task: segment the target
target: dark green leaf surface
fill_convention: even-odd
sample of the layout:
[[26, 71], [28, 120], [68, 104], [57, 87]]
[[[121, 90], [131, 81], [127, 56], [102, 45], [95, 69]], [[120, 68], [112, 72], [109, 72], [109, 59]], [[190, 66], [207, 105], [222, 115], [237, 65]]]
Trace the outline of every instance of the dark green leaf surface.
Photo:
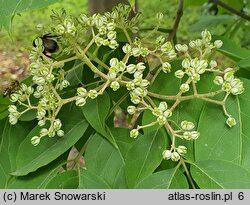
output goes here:
[[95, 99], [87, 99], [87, 102], [82, 108], [83, 113], [85, 117], [89, 123], [95, 130], [101, 134], [111, 142], [114, 144], [114, 140], [107, 130], [106, 128], [105, 121], [107, 116], [109, 112], [110, 106], [110, 100], [109, 96], [105, 91], [104, 94], [99, 96]]
[[45, 7], [58, 1], [59, 0], [10, 0], [0, 0], [0, 31], [3, 26], [7, 31], [10, 31], [11, 24], [12, 18], [13, 18], [15, 14], [30, 10]]
[[205, 161], [198, 161], [192, 164], [191, 167], [191, 174], [195, 181], [198, 185], [200, 188], [213, 189], [217, 189], [221, 188], [226, 189], [239, 189], [250, 188], [250, 173], [243, 168], [237, 165], [227, 161], [217, 160], [207, 160]]
[[126, 169], [126, 173], [128, 185], [129, 188], [133, 188], [137, 183], [146, 177], [152, 174], [154, 170], [158, 167], [162, 160], [162, 153], [163, 151], [166, 147], [167, 141], [162, 130], [160, 129], [147, 133], [143, 135], [139, 135], [138, 138], [137, 142], [132, 146], [128, 152], [127, 158], [125, 159]]
[[78, 188], [79, 180], [77, 172], [75, 170], [71, 170], [69, 171], [65, 171], [67, 172], [60, 173], [53, 178], [46, 186], [46, 189], [74, 189]]
[[61, 112], [61, 120], [63, 125], [62, 129], [64, 130], [65, 134], [62, 138], [55, 136], [54, 138], [50, 138], [46, 137], [40, 141], [39, 146], [34, 147], [30, 142], [31, 138], [39, 133], [40, 127], [35, 127], [27, 136], [22, 142], [19, 149], [17, 153], [17, 169], [11, 175], [20, 176], [25, 175], [36, 170], [41, 167], [49, 163], [58, 157], [66, 151], [72, 146], [80, 139], [87, 128], [88, 124], [82, 114], [80, 109], [74, 106], [74, 104], [69, 105], [65, 106]]
[[[123, 159], [121, 154], [118, 149], [117, 149], [109, 142], [104, 138], [98, 134], [95, 134], [90, 140], [86, 151], [85, 158], [87, 170], [93, 174], [96, 175], [103, 181], [111, 188], [126, 188], [125, 168], [124, 159]], [[83, 186], [87, 186], [86, 184]]]
[[135, 187], [135, 188], [140, 189], [185, 189], [189, 187], [188, 184], [187, 180], [183, 173], [176, 168], [172, 168], [174, 169], [169, 169], [154, 173], [151, 175], [150, 175], [138, 183]]

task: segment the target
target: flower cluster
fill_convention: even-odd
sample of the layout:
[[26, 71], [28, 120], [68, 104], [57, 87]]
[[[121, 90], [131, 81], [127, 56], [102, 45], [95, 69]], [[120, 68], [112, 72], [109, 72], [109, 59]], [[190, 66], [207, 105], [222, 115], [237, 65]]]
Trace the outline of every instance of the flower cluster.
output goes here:
[[[180, 123], [174, 120], [175, 109], [182, 101], [197, 98], [221, 105], [227, 118], [226, 122], [230, 128], [236, 124], [236, 120], [226, 111], [225, 102], [229, 94], [237, 95], [242, 93], [244, 89], [242, 81], [234, 76], [234, 69], [230, 68], [219, 71], [216, 60], [208, 60], [207, 54], [222, 46], [222, 42], [218, 40], [212, 42], [211, 34], [206, 30], [201, 33], [201, 38], [191, 41], [187, 44], [178, 44], [174, 45], [163, 36], [158, 36], [153, 43], [148, 44], [144, 38], [132, 38], [129, 31], [136, 32], [139, 15], [129, 19], [130, 6], [120, 4], [110, 12], [88, 16], [83, 14], [76, 18], [68, 16], [64, 13], [52, 15], [60, 22], [52, 28], [52, 32], [56, 34], [58, 42], [65, 46], [57, 54], [60, 60], [55, 59], [46, 55], [44, 41], [39, 38], [35, 40], [30, 56], [31, 63], [30, 68], [33, 85], [29, 87], [22, 83], [19, 89], [10, 96], [11, 101], [20, 105], [9, 105], [9, 120], [12, 125], [16, 124], [20, 116], [30, 110], [36, 110], [36, 118], [41, 128], [39, 134], [31, 138], [31, 143], [36, 146], [40, 143], [41, 138], [46, 136], [51, 137], [64, 135], [63, 122], [57, 117], [63, 105], [72, 102], [77, 106], [84, 106], [87, 100], [95, 99], [104, 92], [106, 88], [110, 88], [114, 91], [118, 91], [123, 85], [127, 89], [132, 105], [127, 107], [127, 111], [131, 116], [144, 110], [149, 110], [156, 120], [146, 125], [140, 125], [130, 131], [130, 137], [138, 138], [140, 129], [156, 125], [164, 127], [172, 137], [171, 149], [166, 149], [162, 154], [164, 159], [170, 159], [177, 162], [188, 150], [182, 145], [175, 146], [175, 138], [186, 140], [197, 140], [201, 134], [194, 129], [194, 123], [184, 120]], [[76, 89], [72, 86], [75, 93], [67, 99], [62, 97], [62, 91], [71, 85], [67, 77], [76, 68], [64, 69], [64, 64], [77, 59], [81, 61], [99, 78], [99, 82], [95, 82], [90, 86], [83, 84]], [[177, 94], [173, 96], [162, 96], [149, 92], [149, 86], [161, 71], [166, 75], [175, 69], [175, 77], [183, 80]], [[215, 73], [214, 83], [220, 86], [217, 92], [206, 93], [206, 95], [199, 94], [196, 84], [201, 80], [201, 76], [206, 72]], [[112, 57], [107, 64], [96, 55], [102, 46], [109, 46], [105, 49], [115, 50], [119, 45], [123, 52], [121, 57]], [[145, 62], [134, 60], [141, 57], [147, 61], [148, 56], [158, 58], [158, 64], [152, 68]], [[181, 69], [172, 68], [171, 63], [179, 54], [182, 59]], [[116, 35], [118, 30], [123, 32], [128, 42], [120, 45]], [[219, 93], [225, 93], [224, 101], [218, 101], [209, 98]], [[189, 95], [187, 93], [192, 85], [194, 93]], [[82, 40], [83, 33], [88, 36], [89, 40]], [[153, 69], [153, 79], [148, 76]], [[157, 18], [162, 20], [162, 14], [158, 14]], [[160, 101], [155, 101], [150, 98], [156, 97]]]

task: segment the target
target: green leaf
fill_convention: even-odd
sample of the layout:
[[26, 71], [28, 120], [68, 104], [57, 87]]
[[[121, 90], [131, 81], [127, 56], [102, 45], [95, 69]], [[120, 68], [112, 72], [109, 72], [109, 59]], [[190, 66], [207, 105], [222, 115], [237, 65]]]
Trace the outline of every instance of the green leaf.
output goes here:
[[135, 188], [140, 189], [187, 189], [189, 186], [187, 180], [185, 176], [182, 172], [178, 170], [178, 166], [177, 168], [170, 169], [157, 172], [150, 175], [138, 183], [135, 187]]
[[46, 186], [46, 189], [74, 189], [78, 188], [79, 180], [77, 172], [74, 170], [70, 170], [65, 172], [57, 174]]
[[114, 140], [107, 130], [106, 127], [105, 123], [107, 116], [109, 112], [110, 106], [110, 100], [109, 95], [105, 92], [104, 91], [103, 95], [96, 97], [98, 98], [92, 99], [88, 99], [87, 102], [82, 108], [83, 113], [85, 117], [89, 123], [97, 132], [101, 134], [112, 143], [115, 144]]
[[5, 118], [8, 114], [8, 106], [10, 103], [10, 102], [8, 98], [3, 98], [1, 94], [0, 96], [0, 120]]
[[243, 168], [237, 165], [227, 161], [219, 160], [206, 160], [204, 161], [198, 161], [194, 163], [192, 163], [191, 168], [191, 174], [193, 178], [200, 188], [213, 189], [217, 189], [221, 188], [226, 189], [239, 189], [250, 188], [250, 173]]
[[35, 172], [29, 174], [25, 176], [15, 177], [16, 176], [11, 176], [10, 180], [8, 180], [8, 183], [6, 188], [12, 189], [29, 188], [37, 189], [37, 188], [41, 189], [46, 188], [46, 187], [50, 180], [54, 178], [57, 174], [59, 170], [61, 167], [62, 162], [66, 160], [67, 157], [63, 155], [61, 157], [56, 160], [53, 161], [48, 165], [39, 169]]
[[226, 106], [229, 113], [235, 118], [237, 122], [236, 126], [230, 128], [225, 124], [226, 118], [221, 107], [217, 105], [209, 104], [205, 105], [200, 117], [198, 129], [201, 133], [200, 138], [195, 141], [195, 160], [221, 159], [231, 161], [237, 164], [241, 165], [248, 170], [250, 170], [250, 153], [248, 148], [250, 145], [249, 135], [250, 131], [249, 126], [250, 116], [249, 118], [250, 109], [249, 105], [250, 99], [250, 93], [247, 91], [250, 90], [250, 80], [246, 79], [242, 79], [244, 83], [245, 91], [244, 93], [238, 96], [230, 96], [227, 101], [227, 105]]
[[58, 157], [66, 151], [78, 141], [82, 136], [86, 130], [88, 126], [87, 122], [79, 108], [72, 103], [64, 106], [60, 113], [59, 117], [61, 120], [63, 125], [62, 129], [64, 130], [65, 134], [62, 138], [56, 136], [53, 138], [46, 137], [42, 139], [39, 145], [35, 147], [30, 142], [31, 138], [39, 133], [40, 127], [36, 126], [27, 136], [22, 142], [17, 153], [17, 169], [11, 174], [17, 176], [22, 176], [34, 171], [41, 167], [46, 165]]
[[224, 54], [230, 58], [236, 61], [244, 59], [249, 57], [250, 53], [250, 51], [246, 49], [241, 47], [233, 42], [232, 41], [232, 40], [224, 36], [214, 36], [214, 40], [218, 40], [218, 39], [223, 41], [223, 46], [217, 50]]
[[128, 185], [129, 188], [133, 188], [137, 183], [146, 177], [152, 174], [154, 170], [158, 167], [162, 160], [162, 153], [163, 151], [166, 147], [167, 141], [161, 128], [156, 130], [139, 136], [137, 142], [132, 146], [128, 152], [127, 158], [125, 159], [126, 169], [126, 173]]
[[85, 169], [80, 168], [79, 183], [79, 188], [82, 189], [108, 189], [112, 188], [103, 178], [88, 170], [83, 170]]
[[15, 14], [30, 10], [45, 7], [58, 1], [59, 0], [10, 0], [12, 1], [6, 0], [1, 0], [0, 3], [1, 7], [0, 8], [0, 31], [3, 26], [7, 31], [11, 32], [10, 31], [12, 19], [13, 18]]
[[190, 31], [201, 31], [210, 27], [224, 24], [228, 24], [232, 23], [236, 20], [235, 16], [229, 15], [215, 15], [217, 16], [210, 15], [206, 15], [204, 16], [200, 16], [197, 22], [191, 25], [190, 27]]
[[237, 62], [237, 64], [240, 68], [244, 68], [249, 71], [250, 71], [250, 57], [243, 59]]
[[2, 120], [0, 125], [2, 130], [0, 140], [1, 138], [0, 149], [0, 157], [1, 155], [0, 162], [0, 187], [2, 188], [6, 188], [7, 186], [8, 179], [10, 178], [9, 173], [16, 169], [16, 157], [20, 144], [25, 138], [34, 125], [34, 123], [32, 122], [20, 122], [13, 126], [8, 122], [8, 119], [5, 120]]
[[[117, 149], [109, 142], [104, 138], [98, 134], [96, 134], [90, 138], [85, 155], [86, 166], [88, 171], [97, 176], [103, 181], [111, 188], [125, 188], [127, 187], [125, 175], [125, 168], [124, 160], [118, 149]], [[83, 185], [86, 189], [87, 184]]]

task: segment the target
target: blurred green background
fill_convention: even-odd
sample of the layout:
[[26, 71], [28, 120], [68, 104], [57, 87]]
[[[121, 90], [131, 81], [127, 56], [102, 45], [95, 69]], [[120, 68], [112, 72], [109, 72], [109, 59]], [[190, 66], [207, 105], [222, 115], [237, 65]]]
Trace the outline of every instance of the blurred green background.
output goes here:
[[[11, 36], [4, 30], [0, 31], [0, 83], [0, 87], [4, 86], [1, 82], [11, 79], [20, 79], [27, 74], [27, 68], [29, 63], [28, 58], [28, 54], [34, 39], [39, 35], [39, 31], [37, 29], [37, 25], [42, 25], [48, 28], [52, 21], [50, 20], [51, 10], [57, 10], [63, 7], [70, 14], [76, 16], [82, 13], [88, 13], [88, 4], [87, 0], [59, 0], [58, 2], [48, 7], [42, 9], [29, 11], [16, 15], [13, 20]], [[234, 15], [232, 15], [225, 10], [220, 8], [215, 15], [214, 11], [206, 4], [207, 0], [185, 0], [184, 14], [181, 20], [177, 35], [179, 42], [184, 42], [189, 39], [193, 39], [199, 35], [200, 31], [206, 28], [210, 30], [212, 34], [220, 35], [224, 35], [228, 37], [238, 45], [243, 47], [250, 48], [250, 36], [245, 34], [250, 32], [250, 22], [242, 19]], [[156, 13], [161, 11], [164, 15], [164, 18], [162, 26], [164, 28], [171, 28], [175, 17], [178, 5], [178, 0], [138, 0], [138, 9], [142, 14], [142, 22], [139, 27], [146, 28], [153, 28], [156, 23]], [[249, 13], [249, 1], [246, 5], [246, 0], [235, 0], [233, 1], [223, 0], [236, 9], [241, 10], [243, 4], [248, 6], [244, 7], [246, 13]]]

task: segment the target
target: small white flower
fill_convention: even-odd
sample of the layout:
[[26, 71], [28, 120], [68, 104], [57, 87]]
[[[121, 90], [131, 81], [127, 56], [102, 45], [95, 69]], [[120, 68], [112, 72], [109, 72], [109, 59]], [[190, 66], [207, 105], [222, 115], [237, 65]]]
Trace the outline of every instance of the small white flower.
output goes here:
[[181, 124], [181, 128], [184, 130], [191, 130], [195, 127], [193, 123], [185, 120], [186, 121], [182, 121]]
[[90, 99], [95, 99], [98, 95], [98, 94], [96, 90], [90, 90], [88, 93], [88, 97], [92, 98]]
[[127, 90], [133, 90], [135, 88], [135, 84], [134, 83], [130, 81], [130, 83], [129, 81], [126, 85]]
[[174, 161], [178, 161], [180, 158], [180, 156], [178, 152], [172, 152], [171, 155], [171, 160]]
[[160, 125], [164, 125], [167, 121], [166, 117], [163, 115], [159, 115], [159, 118], [158, 116], [157, 120], [159, 124]]
[[180, 78], [182, 78], [183, 77], [185, 73], [181, 70], [177, 70], [175, 73], [175, 77]]
[[58, 130], [57, 133], [58, 136], [60, 137], [64, 136], [64, 131], [62, 130]]
[[40, 131], [40, 137], [46, 136], [48, 133], [48, 129], [44, 128], [43, 127]]
[[133, 138], [137, 138], [139, 134], [138, 130], [136, 129], [134, 129], [130, 131], [130, 137]]
[[217, 62], [215, 60], [211, 60], [210, 62], [210, 66], [211, 68], [215, 68], [217, 66]]
[[183, 59], [182, 63], [182, 67], [185, 68], [191, 67], [190, 66], [190, 60], [188, 58], [184, 58], [186, 59]]
[[168, 118], [172, 116], [172, 111], [169, 109], [165, 111], [164, 114], [165, 117]]
[[169, 150], [164, 150], [162, 154], [163, 158], [167, 160], [171, 158], [171, 154], [173, 153]]
[[220, 76], [216, 76], [213, 81], [214, 83], [214, 84], [218, 85], [222, 85], [224, 81], [222, 77]]
[[40, 142], [40, 137], [36, 136], [35, 136], [31, 138], [31, 144], [35, 146], [37, 146]]
[[186, 153], [187, 153], [187, 148], [184, 146], [181, 145], [177, 147], [176, 150], [180, 155], [182, 155]]
[[81, 87], [77, 88], [77, 95], [82, 96], [80, 97], [85, 97], [87, 94], [87, 90], [85, 88]]
[[129, 54], [130, 53], [132, 49], [130, 45], [128, 43], [122, 47], [122, 49], [125, 54]]
[[127, 112], [131, 115], [135, 113], [136, 111], [136, 107], [134, 106], [128, 106], [127, 108]]
[[234, 118], [230, 116], [226, 121], [227, 125], [230, 127], [232, 127], [236, 125], [236, 121], [235, 118]]
[[109, 63], [110, 63], [110, 66], [116, 68], [118, 67], [119, 60], [116, 58], [112, 58]]
[[171, 64], [167, 62], [164, 62], [162, 65], [162, 69], [164, 73], [169, 73], [171, 70]]
[[189, 91], [189, 84], [184, 83], [184, 85], [183, 83], [180, 87], [181, 92], [185, 93], [185, 92]]
[[211, 37], [212, 39], [211, 34], [209, 31], [205, 30], [206, 31], [202, 31], [201, 34], [202, 38], [208, 42], [211, 41]]
[[133, 74], [136, 70], [136, 65], [132, 64], [129, 64], [127, 67], [127, 72], [131, 74]]
[[217, 40], [214, 42], [214, 46], [217, 48], [218, 48], [222, 47], [223, 43], [221, 40]]
[[57, 119], [54, 121], [54, 125], [53, 126], [56, 131], [60, 130], [60, 129], [62, 125], [61, 121], [59, 120], [61, 119]]
[[168, 106], [166, 102], [160, 102], [159, 106], [157, 107], [162, 111], [163, 111], [167, 110]]
[[86, 103], [86, 99], [82, 97], [78, 97], [77, 99], [76, 97], [76, 103], [74, 103], [78, 106], [80, 106], [80, 107], [85, 105]]
[[160, 12], [159, 11], [156, 15], [157, 20], [160, 21], [163, 19], [163, 14]]
[[120, 85], [118, 81], [114, 81], [112, 82], [111, 82], [110, 86], [114, 92], [115, 91], [118, 90], [120, 87]]

